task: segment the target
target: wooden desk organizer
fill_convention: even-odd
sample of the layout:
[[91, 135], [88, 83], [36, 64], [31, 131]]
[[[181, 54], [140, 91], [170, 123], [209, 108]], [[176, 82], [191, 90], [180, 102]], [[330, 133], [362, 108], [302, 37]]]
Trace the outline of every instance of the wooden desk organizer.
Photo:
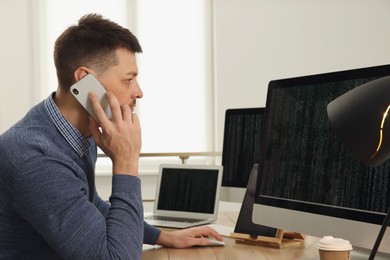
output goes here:
[[300, 246], [304, 244], [304, 237], [299, 233], [293, 232], [289, 232], [279, 229], [276, 237], [271, 237], [261, 236], [253, 237], [248, 234], [238, 233], [231, 233], [229, 237], [236, 239], [236, 242], [270, 247], [277, 248], [283, 248], [296, 246]]

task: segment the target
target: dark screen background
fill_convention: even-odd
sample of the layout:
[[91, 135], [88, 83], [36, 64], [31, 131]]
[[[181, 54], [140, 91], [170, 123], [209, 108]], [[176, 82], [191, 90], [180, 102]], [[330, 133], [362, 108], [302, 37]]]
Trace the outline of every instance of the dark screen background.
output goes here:
[[390, 165], [389, 160], [377, 168], [368, 168], [355, 159], [332, 129], [328, 119], [326, 109], [328, 103], [342, 94], [355, 87], [390, 73], [390, 65], [379, 68], [327, 74], [305, 78], [275, 81], [270, 84], [267, 102], [266, 122], [263, 132], [261, 163], [257, 194], [288, 199], [377, 212], [386, 212], [389, 205], [389, 183]]
[[225, 118], [224, 138], [222, 156], [223, 173], [222, 186], [237, 187], [247, 187], [247, 184], [253, 165], [257, 163], [259, 158], [260, 142], [261, 129], [265, 108], [247, 108], [245, 109], [230, 109], [226, 111]]
[[192, 169], [186, 169], [164, 168], [162, 174], [161, 184], [159, 193], [158, 210], [169, 210], [204, 213], [212, 214], [214, 212], [215, 200], [218, 178], [218, 170]]

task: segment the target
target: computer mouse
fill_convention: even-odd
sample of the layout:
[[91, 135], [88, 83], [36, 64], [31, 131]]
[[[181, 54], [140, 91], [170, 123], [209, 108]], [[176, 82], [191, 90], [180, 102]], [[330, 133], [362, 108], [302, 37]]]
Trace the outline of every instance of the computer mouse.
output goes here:
[[209, 240], [210, 246], [224, 246], [225, 244], [225, 242], [224, 241], [220, 241], [216, 239], [213, 237], [209, 237], [208, 240]]

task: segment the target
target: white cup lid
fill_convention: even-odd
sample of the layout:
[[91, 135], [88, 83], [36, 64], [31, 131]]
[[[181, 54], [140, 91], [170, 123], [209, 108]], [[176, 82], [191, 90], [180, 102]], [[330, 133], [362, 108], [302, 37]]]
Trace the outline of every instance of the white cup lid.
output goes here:
[[322, 250], [331, 251], [345, 251], [352, 250], [352, 246], [348, 240], [346, 240], [339, 238], [335, 238], [332, 236], [324, 236], [319, 242], [317, 245], [318, 249]]

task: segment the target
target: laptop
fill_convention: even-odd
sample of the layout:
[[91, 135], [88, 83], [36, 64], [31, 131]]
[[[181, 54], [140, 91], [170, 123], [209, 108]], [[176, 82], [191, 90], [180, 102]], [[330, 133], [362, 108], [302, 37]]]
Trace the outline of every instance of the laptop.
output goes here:
[[149, 224], [155, 226], [177, 228], [186, 228], [210, 223], [217, 220], [219, 199], [223, 168], [221, 165], [195, 165], [179, 164], [175, 165], [169, 164], [161, 164], [159, 170], [155, 202], [152, 215], [145, 214], [145, 221]]

